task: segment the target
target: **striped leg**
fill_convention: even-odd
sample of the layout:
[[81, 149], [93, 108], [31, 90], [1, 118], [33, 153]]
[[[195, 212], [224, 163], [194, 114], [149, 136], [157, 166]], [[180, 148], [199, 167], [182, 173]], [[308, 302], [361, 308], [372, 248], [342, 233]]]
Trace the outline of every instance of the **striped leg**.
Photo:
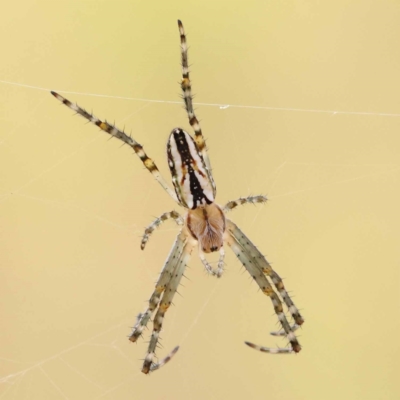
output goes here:
[[256, 247], [244, 234], [236, 225], [231, 222], [231, 226], [230, 224], [232, 234], [236, 240], [240, 243], [252, 260], [262, 271], [266, 275], [270, 278], [281, 297], [285, 303], [296, 325], [303, 325], [304, 320], [300, 313], [287, 292], [285, 288], [282, 280], [278, 274], [274, 271], [269, 263]]
[[160, 368], [164, 365], [171, 360], [171, 359], [176, 353], [179, 349], [179, 346], [176, 346], [169, 354], [157, 363], [152, 363], [152, 365], [150, 367], [150, 372], [152, 372]]
[[144, 151], [142, 146], [131, 137], [127, 135], [114, 126], [100, 120], [96, 117], [60, 95], [52, 90], [51, 94], [68, 107], [98, 127], [102, 130], [119, 139], [130, 146], [135, 152], [148, 170], [175, 202], [179, 203], [175, 192], [169, 187], [167, 183], [161, 175], [153, 160], [148, 157]]
[[[237, 239], [234, 232], [236, 225], [226, 219], [227, 226], [227, 230], [229, 234], [227, 241], [232, 250], [259, 286], [263, 292], [265, 294], [269, 296], [273, 304], [275, 312], [282, 326], [294, 352], [299, 352], [301, 347], [294, 333], [292, 328], [288, 322], [284, 313], [281, 301], [261, 269], [259, 267], [254, 261], [252, 256], [243, 244], [243, 240], [239, 241]], [[263, 351], [271, 353], [286, 353], [292, 350], [290, 349], [281, 349], [263, 348]], [[246, 341], [247, 345], [256, 349], [261, 349], [261, 347]], [[242, 239], [250, 243], [250, 240], [243, 235]]]
[[156, 284], [155, 289], [150, 298], [148, 307], [144, 313], [139, 314], [138, 319], [129, 338], [129, 341], [136, 342], [141, 335], [148, 322], [159, 304], [161, 296], [165, 289], [172, 279], [175, 267], [182, 254], [186, 241], [184, 234], [180, 233], [177, 237], [163, 268]]
[[259, 351], [268, 353], [273, 354], [288, 354], [293, 353], [293, 349], [289, 348], [273, 348], [261, 346], [255, 344], [250, 342], [245, 341], [245, 344], [254, 349]]
[[[276, 336], [286, 336], [286, 334], [284, 330], [278, 330], [280, 331], [276, 331], [270, 332], [271, 335]], [[301, 327], [300, 326], [300, 325], [295, 324], [291, 327], [293, 332], [294, 332]]]
[[208, 176], [212, 184], [214, 195], [216, 194], [215, 184], [211, 172], [211, 166], [206, 149], [206, 145], [199, 122], [194, 111], [191, 90], [191, 83], [189, 75], [188, 54], [188, 48], [184, 28], [182, 22], [178, 19], [178, 24], [181, 42], [181, 53], [182, 75], [181, 88], [183, 93], [183, 97], [190, 124], [195, 133], [195, 142], [204, 160], [206, 167]]
[[253, 204], [264, 203], [267, 201], [267, 197], [262, 195], [259, 195], [255, 196], [244, 197], [231, 201], [230, 201], [223, 206], [223, 211], [226, 212], [230, 211], [240, 205], [249, 204]]
[[224, 264], [225, 252], [223, 247], [221, 247], [219, 251], [220, 255], [217, 266], [217, 270], [214, 270], [207, 260], [199, 245], [198, 251], [199, 257], [203, 265], [208, 273], [219, 278], [222, 276], [224, 269]]
[[181, 226], [185, 223], [183, 219], [178, 212], [174, 211], [170, 211], [172, 212], [168, 212], [164, 213], [159, 217], [154, 220], [145, 230], [141, 243], [141, 248], [143, 251], [150, 237], [154, 231], [156, 229], [164, 222], [170, 218], [174, 220], [177, 224]]
[[153, 321], [153, 330], [149, 344], [148, 351], [143, 364], [142, 372], [146, 374], [150, 371], [158, 368], [159, 363], [154, 363], [153, 360], [155, 356], [155, 352], [166, 311], [167, 311], [171, 304], [178, 287], [193, 248], [192, 243], [187, 242], [184, 247], [181, 256], [174, 264], [174, 269], [172, 276], [167, 285], [161, 300], [159, 304], [158, 309]]

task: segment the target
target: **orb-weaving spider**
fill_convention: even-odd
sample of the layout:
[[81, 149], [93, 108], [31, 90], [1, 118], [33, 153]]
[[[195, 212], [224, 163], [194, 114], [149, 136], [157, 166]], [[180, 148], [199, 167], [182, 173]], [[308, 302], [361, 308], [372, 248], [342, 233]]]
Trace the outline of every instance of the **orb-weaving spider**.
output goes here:
[[[212, 175], [204, 138], [193, 108], [191, 88], [189, 76], [187, 42], [182, 22], [178, 21], [181, 43], [182, 80], [181, 87], [185, 106], [190, 123], [195, 133], [194, 138], [180, 128], [172, 129], [167, 144], [168, 162], [175, 191], [171, 189], [160, 173], [156, 165], [146, 154], [142, 146], [132, 138], [114, 126], [97, 118], [55, 92], [50, 92], [61, 102], [106, 132], [132, 147], [145, 166], [166, 191], [187, 212], [183, 218], [175, 211], [164, 213], [146, 228], [141, 244], [143, 250], [153, 231], [164, 221], [171, 218], [182, 228], [177, 237], [159, 277], [154, 291], [150, 298], [148, 308], [140, 314], [129, 338], [132, 342], [136, 342], [154, 313], [153, 330], [143, 365], [142, 372], [146, 374], [159, 368], [171, 359], [178, 349], [177, 346], [163, 359], [157, 363], [153, 361], [165, 313], [170, 306], [194, 247], [198, 247], [199, 256], [207, 272], [216, 277], [222, 276], [224, 264], [224, 244], [228, 245], [265, 294], [270, 297], [283, 330], [271, 334], [287, 336], [292, 348], [268, 348], [245, 342], [249, 346], [258, 350], [271, 353], [280, 353], [299, 352], [301, 349], [294, 332], [304, 321], [285, 289], [282, 280], [265, 258], [255, 246], [233, 222], [226, 218], [225, 214], [239, 205], [247, 203], [263, 203], [267, 200], [265, 196], [252, 196], [231, 201], [221, 207], [215, 203], [216, 188]], [[216, 270], [209, 264], [203, 254], [218, 251], [220, 255]], [[287, 321], [280, 298], [282, 298], [294, 320], [293, 327]], [[279, 297], [273, 287], [280, 293]]]

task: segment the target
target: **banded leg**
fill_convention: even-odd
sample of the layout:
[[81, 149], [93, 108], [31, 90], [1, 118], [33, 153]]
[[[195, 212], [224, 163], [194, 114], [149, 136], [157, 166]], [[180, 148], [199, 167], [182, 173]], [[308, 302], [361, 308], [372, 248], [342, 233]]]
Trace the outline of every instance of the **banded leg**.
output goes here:
[[154, 177], [167, 193], [171, 196], [173, 200], [179, 203], [175, 192], [169, 187], [167, 183], [161, 175], [156, 165], [153, 160], [149, 158], [143, 149], [143, 147], [131, 137], [127, 135], [114, 126], [102, 121], [77, 105], [53, 91], [51, 91], [51, 94], [62, 103], [98, 127], [102, 130], [119, 139], [130, 146], [135, 152], [141, 160], [147, 169]]
[[169, 254], [159, 277], [154, 290], [149, 300], [149, 305], [145, 312], [139, 314], [137, 321], [129, 338], [130, 342], [136, 342], [142, 334], [143, 330], [147, 325], [151, 317], [157, 308], [162, 294], [165, 290], [172, 278], [174, 270], [181, 257], [186, 241], [185, 235], [181, 233], [177, 237], [173, 246]]
[[255, 196], [244, 197], [231, 201], [230, 201], [223, 206], [223, 211], [226, 212], [230, 211], [235, 208], [241, 205], [248, 204], [253, 204], [264, 203], [267, 201], [267, 197], [262, 195], [259, 195]]
[[[280, 331], [275, 331], [269, 333], [273, 336], [286, 336], [286, 334], [284, 330], [278, 330]], [[291, 328], [293, 332], [294, 332], [300, 328], [300, 325], [294, 324]]]
[[251, 259], [263, 272], [266, 275], [270, 278], [287, 307], [296, 325], [303, 325], [304, 320], [300, 313], [287, 292], [285, 288], [282, 280], [278, 274], [274, 271], [269, 263], [256, 247], [244, 234], [237, 226], [230, 221], [231, 232], [234, 237], [246, 251], [251, 258]]
[[254, 349], [259, 351], [268, 353], [273, 354], [288, 354], [293, 353], [293, 349], [289, 348], [273, 348], [261, 346], [255, 344], [250, 342], [245, 341], [245, 344]]
[[143, 364], [142, 372], [146, 374], [151, 370], [158, 368], [158, 364], [153, 362], [157, 345], [165, 314], [171, 304], [178, 287], [191, 254], [193, 247], [192, 243], [187, 242], [184, 247], [181, 256], [174, 266], [175, 266], [172, 277], [167, 284], [153, 321], [153, 330], [149, 344], [148, 351]]
[[179, 346], [176, 346], [169, 354], [157, 363], [152, 363], [152, 365], [150, 367], [150, 372], [152, 372], [160, 368], [168, 362], [169, 362], [179, 349]]
[[224, 269], [224, 264], [225, 252], [223, 247], [221, 247], [219, 251], [220, 255], [217, 266], [216, 270], [213, 269], [211, 265], [207, 260], [199, 245], [198, 253], [199, 251], [199, 257], [205, 268], [207, 272], [216, 277], [219, 278], [222, 276]]
[[181, 87], [186, 111], [187, 111], [189, 122], [195, 133], [195, 142], [204, 160], [206, 166], [208, 177], [212, 184], [214, 197], [216, 193], [215, 183], [211, 173], [211, 164], [206, 150], [206, 145], [199, 122], [195, 114], [193, 106], [193, 101], [191, 91], [191, 83], [189, 75], [188, 54], [188, 48], [184, 28], [182, 22], [178, 19], [178, 25], [180, 34], [181, 46], [181, 53], [182, 75]]
[[185, 223], [183, 219], [179, 213], [175, 211], [170, 211], [172, 212], [168, 212], [164, 213], [159, 217], [154, 220], [145, 230], [141, 243], [141, 248], [143, 251], [151, 235], [154, 231], [156, 229], [164, 222], [169, 219], [173, 219], [177, 224], [181, 226]]
[[[269, 296], [273, 304], [275, 312], [284, 330], [294, 352], [300, 352], [301, 347], [283, 311], [283, 307], [278, 295], [275, 292], [263, 272], [253, 260], [251, 255], [241, 242], [237, 240], [232, 232], [236, 225], [226, 219], [227, 229], [229, 233], [227, 241], [229, 245], [237, 257], [253, 278], [256, 281], [263, 293]], [[287, 353], [291, 349], [281, 349], [265, 348], [261, 351], [265, 351], [271, 353]], [[248, 346], [255, 348], [260, 348], [260, 347], [249, 342], [245, 342]]]

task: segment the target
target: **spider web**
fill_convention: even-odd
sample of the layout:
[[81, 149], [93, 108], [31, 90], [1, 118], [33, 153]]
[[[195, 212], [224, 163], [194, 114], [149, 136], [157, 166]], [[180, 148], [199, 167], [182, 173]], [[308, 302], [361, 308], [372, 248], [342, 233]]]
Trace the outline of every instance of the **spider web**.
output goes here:
[[[135, 303], [128, 314], [120, 316], [115, 323], [111, 322], [94, 335], [79, 333], [73, 344], [35, 361], [23, 361], [24, 357], [10, 359], [1, 357], [2, 373], [0, 380], [1, 393], [0, 398], [34, 398], [36, 388], [40, 386], [40, 382], [47, 381], [46, 398], [74, 398], [78, 395], [69, 389], [76, 384], [81, 397], [83, 386], [89, 398], [113, 398], [122, 387], [129, 386], [140, 378], [138, 355], [145, 352], [145, 344], [131, 348], [126, 352], [126, 337], [134, 320], [134, 313], [141, 310], [140, 303]], [[291, 151], [286, 153], [284, 161], [275, 167], [265, 180], [261, 188], [270, 193], [269, 200], [285, 197], [296, 199], [298, 195], [308, 193], [314, 194], [326, 189], [343, 190], [343, 186], [352, 182], [388, 178], [398, 175], [400, 166], [395, 164], [326, 163], [290, 161], [294, 156]], [[95, 220], [99, 223], [113, 228], [138, 241], [141, 231], [136, 225], [124, 225], [78, 204], [72, 204], [67, 201], [59, 201], [49, 197], [31, 194], [30, 189], [62, 165], [70, 163], [74, 156], [92, 146], [94, 142], [104, 139], [100, 134], [81, 145], [66, 152], [63, 157], [47, 166], [10, 192], [3, 193], [0, 198], [1, 203], [12, 202], [19, 198], [63, 210], [79, 211], [88, 220]], [[209, 289], [199, 308], [191, 307], [194, 311], [190, 322], [173, 340], [165, 330], [163, 336], [169, 338], [168, 342], [176, 343], [183, 346], [215, 296], [217, 289], [221, 289], [220, 281], [207, 281]], [[112, 377], [107, 369], [108, 381], [88, 371], [80, 356], [88, 357], [104, 366], [108, 362], [123, 366], [124, 374]], [[295, 110], [296, 112], [313, 113], [325, 113], [336, 119], [340, 115], [357, 115], [365, 118], [378, 117], [400, 117], [398, 114], [311, 110]], [[167, 104], [176, 102], [146, 99], [123, 99], [139, 103], [132, 112], [119, 120], [119, 125], [136, 117], [155, 102]], [[33, 89], [39, 101], [25, 117], [27, 119], [42, 109], [44, 100], [40, 93], [43, 89], [47, 96], [48, 89], [35, 87], [2, 81], [3, 85], [17, 86], [21, 90]], [[256, 221], [260, 221], [264, 206], [254, 210], [242, 210], [242, 222], [250, 218], [246, 225], [246, 229], [251, 229]], [[249, 107], [202, 103], [203, 106], [212, 107], [224, 114], [234, 107], [242, 111], [255, 108], [258, 112], [271, 111], [270, 107]], [[1, 143], [3, 151], [7, 151], [8, 143], [12, 142], [25, 122], [24, 119], [4, 136]], [[166, 234], [176, 233], [177, 229], [165, 226], [151, 240], [159, 243]], [[150, 283], [157, 274], [157, 270], [145, 268], [147, 290], [152, 287]], [[177, 320], [179, 316], [174, 307], [168, 314], [169, 325], [179, 324]], [[287, 181], [284, 176], [297, 174], [298, 181], [293, 187], [293, 179], [286, 187]], [[61, 372], [65, 378], [61, 381], [53, 376]], [[150, 188], [143, 198], [149, 198], [154, 191]], [[316, 169], [320, 170], [316, 178], [310, 179], [315, 173]], [[280, 109], [275, 111], [295, 111], [292, 109]], [[237, 137], [234, 145], [238, 146], [240, 141]], [[178, 366], [179, 355], [174, 361]], [[246, 195], [252, 194], [248, 188]], [[112, 99], [114, 96], [104, 96]], [[169, 237], [168, 242], [173, 243]]]
[[[96, 116], [115, 117], [117, 126], [127, 126], [168, 178], [164, 157], [165, 133], [177, 123], [188, 129], [180, 101], [132, 97], [67, 90], [4, 78], [0, 83], [8, 113], [1, 114], [0, 158], [3, 172], [0, 189], [3, 226], [0, 237], [5, 250], [2, 257], [3, 331], [0, 335], [0, 399], [222, 398], [226, 396], [261, 398], [258, 384], [268, 376], [272, 398], [310, 398], [307, 369], [324, 389], [333, 387], [339, 369], [346, 377], [351, 398], [360, 398], [362, 382], [370, 378], [369, 372], [357, 372], [369, 346], [372, 335], [378, 362], [387, 361], [387, 368], [376, 371], [376, 388], [392, 386], [390, 371], [396, 371], [399, 348], [385, 346], [391, 335], [379, 331], [396, 312], [400, 299], [396, 291], [400, 278], [396, 269], [396, 237], [399, 172], [398, 114], [385, 107], [372, 112], [348, 106], [333, 108], [268, 107], [259, 102], [240, 104], [232, 94], [227, 96], [228, 102], [195, 101], [209, 147], [220, 203], [251, 194], [267, 194], [269, 201], [266, 206], [247, 206], [232, 213], [232, 219], [265, 251], [303, 311], [307, 320], [299, 339], [306, 349], [300, 357], [271, 359], [245, 348], [244, 339], [267, 345], [286, 346], [285, 341], [267, 335], [278, 327], [272, 307], [229, 252], [225, 274], [219, 281], [208, 277], [194, 254], [174, 305], [167, 313], [161, 337], [160, 359], [177, 344], [181, 349], [170, 363], [149, 378], [140, 373], [141, 359], [145, 354], [152, 324], [136, 346], [126, 340], [136, 316], [144, 307], [178, 229], [168, 222], [152, 236], [145, 252], [139, 251], [140, 237], [144, 227], [156, 216], [175, 207], [131, 152], [91, 126], [82, 127], [82, 120], [55, 102], [48, 93], [50, 88], [85, 107], [92, 107]], [[376, 288], [376, 267], [383, 264], [385, 285]], [[394, 317], [392, 333], [400, 326]], [[363, 333], [353, 327], [365, 326]]]

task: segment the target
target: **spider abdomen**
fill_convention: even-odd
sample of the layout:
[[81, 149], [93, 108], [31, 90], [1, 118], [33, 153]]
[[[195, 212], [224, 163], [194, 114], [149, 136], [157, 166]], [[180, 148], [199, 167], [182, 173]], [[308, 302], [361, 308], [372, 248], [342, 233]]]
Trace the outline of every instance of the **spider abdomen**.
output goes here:
[[214, 203], [203, 207], [199, 207], [194, 210], [189, 211], [186, 217], [186, 225], [190, 233], [199, 243], [202, 250], [206, 253], [217, 251], [223, 246], [223, 235], [225, 231], [225, 217], [223, 212], [219, 206]]
[[174, 128], [170, 134], [167, 145], [168, 162], [172, 177], [173, 184], [179, 201], [184, 208], [195, 209], [200, 206], [208, 205], [214, 202], [215, 194], [215, 188], [210, 177], [210, 172], [206, 165], [202, 156], [193, 138], [186, 132], [179, 128]]
[[[113, 125], [99, 119], [55, 92], [50, 92], [62, 103], [113, 137], [117, 138], [132, 148], [145, 167], [175, 202], [188, 209], [185, 218], [175, 211], [165, 212], [147, 227], [142, 238], [141, 248], [144, 249], [152, 232], [166, 220], [172, 219], [180, 226], [185, 225], [178, 234], [157, 281], [147, 309], [139, 315], [129, 339], [135, 343], [153, 317], [153, 329], [146, 356], [143, 363], [142, 372], [147, 374], [160, 368], [168, 362], [178, 350], [178, 345], [163, 359], [155, 361], [159, 338], [166, 312], [170, 306], [176, 293], [193, 249], [198, 245], [198, 255], [205, 269], [209, 274], [218, 278], [223, 275], [225, 251], [224, 243], [228, 245], [265, 294], [270, 297], [277, 316], [283, 329], [276, 332], [270, 332], [275, 336], [286, 336], [292, 348], [274, 348], [259, 346], [250, 342], [244, 342], [249, 346], [257, 350], [273, 354], [298, 352], [302, 349], [294, 333], [304, 321], [285, 288], [282, 280], [263, 255], [244, 233], [233, 222], [226, 218], [224, 213], [244, 204], [263, 203], [267, 200], [265, 196], [251, 196], [230, 201], [221, 208], [214, 202], [216, 195], [216, 188], [211, 172], [211, 166], [201, 128], [193, 107], [186, 38], [182, 22], [178, 20], [181, 44], [182, 81], [181, 86], [186, 111], [194, 134], [194, 138], [180, 128], [173, 129], [167, 143], [168, 162], [175, 191], [165, 181], [153, 160], [149, 158], [140, 144]], [[204, 255], [216, 251], [220, 253], [217, 268], [213, 268]], [[290, 325], [285, 315], [281, 298], [296, 323]]]

